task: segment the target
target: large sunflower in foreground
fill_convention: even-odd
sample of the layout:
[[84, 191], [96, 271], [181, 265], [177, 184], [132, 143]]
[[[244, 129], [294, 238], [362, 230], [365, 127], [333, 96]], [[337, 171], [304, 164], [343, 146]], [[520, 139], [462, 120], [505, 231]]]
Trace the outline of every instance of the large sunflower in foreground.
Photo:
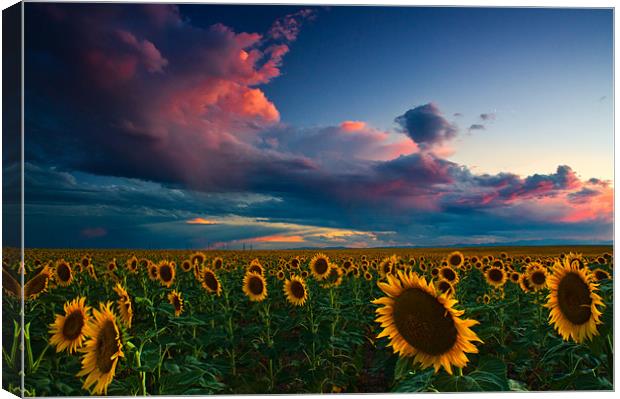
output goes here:
[[219, 280], [217, 276], [213, 270], [207, 267], [205, 267], [202, 272], [202, 279], [201, 286], [211, 293], [215, 293], [218, 296], [220, 296], [222, 291], [222, 287]]
[[84, 326], [84, 332], [86, 336], [90, 337], [81, 350], [84, 354], [81, 361], [82, 365], [82, 369], [77, 373], [77, 377], [86, 376], [83, 386], [84, 389], [89, 389], [92, 394], [99, 395], [107, 393], [107, 389], [113, 378], [119, 358], [124, 356], [122, 349], [122, 343], [119, 329], [116, 323], [116, 317], [111, 309], [112, 303], [108, 302], [107, 304], [100, 304], [100, 310], [94, 309], [92, 319]]
[[330, 262], [328, 257], [322, 253], [318, 253], [310, 260], [309, 267], [311, 272], [314, 278], [318, 281], [325, 279], [329, 275], [330, 269]]
[[173, 291], [169, 293], [167, 297], [169, 302], [174, 308], [176, 317], [180, 316], [184, 309], [184, 302], [181, 296], [181, 293], [176, 291], [177, 290], [173, 290]]
[[294, 275], [290, 277], [292, 278], [286, 280], [284, 286], [284, 292], [289, 303], [295, 306], [303, 306], [308, 298], [308, 291], [304, 279], [298, 276]]
[[388, 295], [372, 302], [384, 306], [375, 310], [379, 317], [375, 320], [380, 323], [383, 330], [376, 338], [388, 337], [395, 353], [407, 357], [413, 357], [414, 362], [419, 362], [424, 368], [433, 366], [436, 373], [442, 367], [451, 375], [453, 366], [464, 368], [468, 361], [466, 353], [478, 353], [472, 341], [482, 342], [470, 328], [479, 323], [475, 320], [459, 318], [465, 312], [457, 310], [452, 307], [458, 302], [444, 294], [438, 294], [434, 286], [415, 273], [398, 271], [397, 277], [388, 274], [387, 283], [378, 281], [378, 287]]
[[245, 295], [252, 301], [258, 302], [262, 301], [267, 298], [267, 287], [265, 279], [262, 274], [257, 273], [253, 272], [247, 272], [243, 280], [243, 286], [242, 288]]
[[600, 319], [601, 313], [597, 306], [605, 306], [601, 298], [596, 292], [598, 285], [593, 282], [594, 276], [585, 268], [581, 268], [578, 262], [566, 257], [561, 261], [556, 261], [551, 274], [548, 278], [547, 283], [550, 291], [546, 307], [550, 309], [550, 322], [565, 341], [571, 338], [576, 342], [580, 343], [598, 334], [597, 325], [601, 323]]
[[73, 353], [82, 346], [86, 338], [84, 332], [84, 327], [90, 319], [89, 313], [91, 308], [85, 305], [85, 297], [73, 299], [73, 301], [64, 303], [64, 315], [56, 315], [55, 320], [50, 326], [50, 344], [56, 347], [56, 352], [60, 352], [67, 349], [69, 353]]

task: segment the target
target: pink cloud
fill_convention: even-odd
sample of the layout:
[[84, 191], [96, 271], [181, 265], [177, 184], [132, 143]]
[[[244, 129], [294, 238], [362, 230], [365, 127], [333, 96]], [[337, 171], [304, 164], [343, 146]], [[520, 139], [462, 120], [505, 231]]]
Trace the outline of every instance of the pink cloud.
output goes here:
[[80, 234], [84, 237], [89, 238], [96, 238], [106, 236], [108, 232], [105, 228], [100, 227], [97, 227], [93, 228], [86, 228], [82, 230], [81, 230]]
[[366, 123], [362, 121], [343, 121], [340, 125], [340, 127], [343, 131], [348, 132], [359, 131], [366, 128]]
[[266, 236], [263, 236], [250, 239], [245, 241], [249, 242], [258, 243], [266, 243], [270, 242], [285, 243], [298, 243], [305, 242], [304, 236], [296, 235], [289, 235], [291, 236], [283, 235], [270, 235]]
[[186, 224], [199, 225], [214, 225], [219, 224], [215, 221], [209, 220], [199, 217], [192, 219], [186, 221]]

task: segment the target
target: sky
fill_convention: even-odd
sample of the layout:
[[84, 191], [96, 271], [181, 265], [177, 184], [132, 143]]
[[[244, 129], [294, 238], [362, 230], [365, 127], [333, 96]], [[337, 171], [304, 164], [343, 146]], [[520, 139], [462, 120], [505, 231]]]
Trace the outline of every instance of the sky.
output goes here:
[[[27, 3], [25, 21], [25, 238], [27, 247], [238, 248], [370, 247], [550, 243], [610, 243], [613, 235], [613, 13], [609, 9], [241, 6], [205, 5], [57, 4]], [[19, 181], [17, 158], [4, 154], [4, 187]], [[5, 201], [5, 220], [18, 209]]]

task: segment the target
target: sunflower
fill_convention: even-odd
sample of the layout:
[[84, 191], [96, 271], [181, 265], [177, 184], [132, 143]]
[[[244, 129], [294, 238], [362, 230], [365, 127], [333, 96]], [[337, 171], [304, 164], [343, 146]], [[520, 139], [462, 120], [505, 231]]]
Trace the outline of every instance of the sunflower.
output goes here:
[[91, 394], [98, 395], [107, 393], [107, 388], [112, 381], [119, 358], [124, 356], [119, 328], [116, 323], [116, 317], [111, 309], [112, 303], [108, 301], [105, 305], [101, 303], [99, 310], [93, 309], [93, 316], [84, 327], [84, 334], [90, 338], [85, 342], [84, 346], [81, 350], [84, 354], [81, 361], [82, 365], [82, 369], [77, 374], [78, 377], [87, 376], [83, 384], [83, 389], [88, 389], [92, 386]]
[[364, 272], [364, 278], [367, 282], [368, 281], [372, 280], [372, 275], [369, 271], [365, 271], [367, 272]]
[[343, 271], [340, 267], [335, 264], [330, 264], [330, 271], [329, 275], [325, 279], [322, 285], [323, 288], [330, 288], [339, 286], [342, 282], [343, 278]]
[[448, 257], [447, 258], [448, 265], [454, 268], [461, 268], [464, 263], [464, 258], [463, 254], [459, 251], [455, 251], [451, 253], [450, 253]]
[[119, 282], [114, 288], [114, 290], [118, 296], [117, 304], [121, 320], [126, 327], [129, 328], [131, 327], [133, 316], [133, 312], [132, 303], [130, 298], [127, 292]]
[[68, 286], [72, 283], [73, 279], [73, 272], [70, 264], [63, 259], [57, 261], [55, 266], [54, 275], [55, 279], [59, 285], [64, 286]]
[[448, 281], [451, 285], [456, 285], [459, 281], [459, 276], [458, 274], [452, 267], [448, 266], [444, 266], [439, 269], [439, 277], [444, 280]]
[[453, 285], [449, 281], [445, 280], [437, 280], [439, 281], [435, 282], [435, 286], [441, 293], [445, 293], [449, 297], [453, 295], [454, 291]]
[[167, 297], [170, 304], [174, 307], [175, 311], [175, 315], [176, 317], [180, 316], [184, 309], [184, 302], [181, 296], [182, 294], [178, 292], [174, 289], [173, 291], [169, 293]]
[[213, 270], [218, 270], [222, 268], [223, 268], [224, 262], [223, 264], [223, 259], [220, 257], [215, 257], [212, 262], [212, 266]]
[[10, 295], [20, 298], [21, 296], [21, 285], [3, 266], [2, 271], [2, 286], [6, 292]]
[[546, 268], [542, 267], [540, 268], [536, 268], [530, 271], [527, 275], [528, 281], [529, 279], [530, 286], [533, 291], [538, 291], [545, 288], [547, 285], [547, 278], [548, 274]]
[[154, 281], [158, 280], [158, 265], [154, 263], [149, 261], [148, 267], [147, 267], [149, 279], [152, 281]]
[[305, 279], [308, 278], [309, 274], [310, 273], [306, 270], [302, 270], [300, 276], [301, 274], [301, 277]]
[[600, 268], [594, 269], [592, 273], [597, 281], [607, 280], [611, 279], [611, 278], [610, 274], [606, 271]]
[[501, 288], [506, 283], [507, 279], [507, 275], [503, 269], [501, 268], [490, 266], [485, 272], [485, 278], [487, 283], [494, 288], [497, 289]]
[[113, 260], [108, 263], [108, 267], [107, 268], [108, 272], [114, 272], [117, 268], [117, 263], [115, 257]]
[[285, 279], [285, 274], [283, 270], [279, 270], [276, 274], [276, 278], [281, 281]]
[[256, 273], [262, 275], [264, 275], [264, 269], [259, 260], [257, 259], [253, 259], [248, 266], [247, 271], [247, 273]]
[[84, 270], [88, 268], [88, 267], [91, 263], [91, 258], [87, 255], [85, 255], [82, 259], [80, 263], [80, 270]]
[[598, 285], [593, 282], [594, 276], [585, 268], [581, 268], [569, 255], [562, 261], [556, 261], [547, 283], [550, 290], [546, 307], [550, 309], [550, 321], [564, 340], [572, 338], [577, 344], [589, 339], [598, 334], [597, 325], [601, 323], [600, 319], [601, 313], [597, 306], [604, 306], [600, 296], [596, 292]]
[[41, 294], [47, 291], [52, 272], [49, 266], [45, 266], [43, 270], [26, 282], [24, 286], [24, 295], [26, 299], [35, 299]]
[[582, 254], [574, 253], [570, 252], [562, 259], [564, 260], [570, 264], [575, 264], [577, 268], [581, 269], [586, 268], [588, 264], [586, 259], [584, 258]]
[[298, 257], [293, 257], [290, 262], [292, 268], [295, 269], [299, 269], [300, 265], [300, 261]]
[[51, 336], [49, 342], [52, 345], [56, 347], [56, 352], [60, 352], [67, 349], [69, 353], [75, 353], [78, 348], [82, 347], [85, 340], [84, 327], [90, 319], [90, 307], [85, 305], [85, 297], [79, 297], [70, 302], [65, 302], [64, 307], [64, 315], [56, 315], [55, 322], [50, 325], [50, 331]]
[[490, 296], [488, 294], [484, 294], [482, 300], [484, 304], [489, 304], [490, 302]]
[[315, 280], [320, 281], [326, 278], [329, 274], [331, 265], [328, 257], [321, 253], [317, 253], [311, 260], [309, 264], [310, 270]]
[[128, 270], [132, 273], [136, 273], [138, 270], [138, 259], [135, 257], [137, 256], [132, 256], [127, 260], [127, 264], [126, 265]]
[[98, 280], [94, 267], [95, 266], [91, 263], [89, 263], [89, 264], [87, 267], [87, 271], [90, 277], [96, 281]]
[[518, 284], [521, 276], [518, 272], [513, 272], [511, 273], [510, 274], [510, 281], [516, 284]]
[[379, 264], [377, 270], [383, 279], [389, 274], [396, 272], [396, 267], [399, 261], [398, 257], [396, 255], [392, 255], [383, 259]]
[[286, 280], [284, 286], [284, 292], [289, 303], [295, 306], [303, 306], [308, 298], [308, 291], [304, 279], [298, 276], [294, 275], [290, 277], [292, 278]]
[[217, 276], [213, 270], [207, 267], [205, 267], [202, 273], [202, 287], [206, 289], [209, 293], [214, 293], [218, 296], [221, 296], [222, 289], [221, 285]]
[[243, 285], [242, 289], [245, 295], [252, 301], [258, 302], [262, 301], [267, 298], [267, 287], [265, 279], [262, 274], [253, 272], [247, 272], [243, 280]]
[[206, 258], [206, 256], [204, 253], [200, 252], [196, 252], [190, 256], [190, 265], [192, 265], [196, 264], [201, 265], [205, 262]]
[[453, 365], [461, 368], [466, 366], [468, 359], [465, 353], [478, 353], [477, 349], [472, 342], [477, 341], [482, 342], [470, 328], [479, 323], [474, 320], [460, 318], [464, 311], [455, 310], [453, 306], [458, 302], [444, 294], [438, 294], [434, 286], [427, 284], [425, 279], [412, 272], [398, 272], [397, 277], [388, 274], [387, 283], [378, 281], [378, 286], [387, 295], [372, 302], [384, 306], [375, 310], [379, 316], [376, 320], [384, 330], [376, 338], [388, 337], [395, 353], [408, 357], [413, 357], [414, 362], [420, 362], [424, 368], [433, 366], [437, 373], [442, 366], [451, 375]]
[[169, 288], [173, 284], [175, 276], [175, 267], [170, 262], [166, 261], [161, 261], [158, 265], [158, 269], [157, 274], [161, 284]]
[[534, 261], [533, 262], [529, 262], [526, 266], [524, 271], [525, 271], [526, 274], [532, 273], [535, 270], [539, 269], [543, 269], [546, 267], [544, 266], [540, 262]]
[[519, 278], [519, 285], [522, 291], [526, 293], [532, 292], [534, 290], [533, 289], [526, 273], [522, 273]]
[[192, 265], [191, 261], [186, 259], [181, 264], [181, 269], [186, 273], [192, 270]]

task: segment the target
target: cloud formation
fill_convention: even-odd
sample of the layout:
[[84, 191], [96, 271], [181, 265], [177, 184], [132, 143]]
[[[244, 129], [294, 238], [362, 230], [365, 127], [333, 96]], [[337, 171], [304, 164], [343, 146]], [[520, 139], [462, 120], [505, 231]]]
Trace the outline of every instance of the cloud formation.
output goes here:
[[[276, 19], [265, 32], [238, 32], [223, 24], [201, 27], [184, 18], [177, 7], [161, 5], [114, 7], [105, 4], [89, 7], [87, 15], [82, 7], [29, 4], [27, 30], [48, 22], [46, 35], [32, 29], [26, 56], [28, 83], [27, 109], [26, 188], [28, 245], [103, 245], [199, 247], [251, 243], [267, 247], [318, 246], [441, 245], [455, 243], [505, 242], [519, 238], [610, 239], [613, 213], [613, 188], [611, 183], [594, 178], [583, 180], [569, 166], [561, 165], [555, 170], [523, 177], [512, 173], [478, 174], [446, 157], [460, 131], [433, 102], [416, 105], [395, 118], [396, 130], [380, 129], [363, 120], [346, 120], [326, 126], [301, 127], [287, 124], [263, 88], [281, 74], [282, 64], [308, 21], [316, 18], [316, 10], [304, 8]], [[4, 165], [4, 184], [16, 183], [19, 177], [16, 166]], [[65, 227], [65, 237], [51, 237], [43, 221]], [[491, 121], [496, 115], [484, 112], [479, 119]], [[469, 130], [484, 129], [483, 123], [470, 125]]]
[[458, 131], [457, 127], [445, 119], [441, 113], [437, 105], [433, 103], [429, 103], [414, 108], [395, 118], [395, 121], [406, 134], [415, 142], [426, 149], [452, 139], [456, 136]]

